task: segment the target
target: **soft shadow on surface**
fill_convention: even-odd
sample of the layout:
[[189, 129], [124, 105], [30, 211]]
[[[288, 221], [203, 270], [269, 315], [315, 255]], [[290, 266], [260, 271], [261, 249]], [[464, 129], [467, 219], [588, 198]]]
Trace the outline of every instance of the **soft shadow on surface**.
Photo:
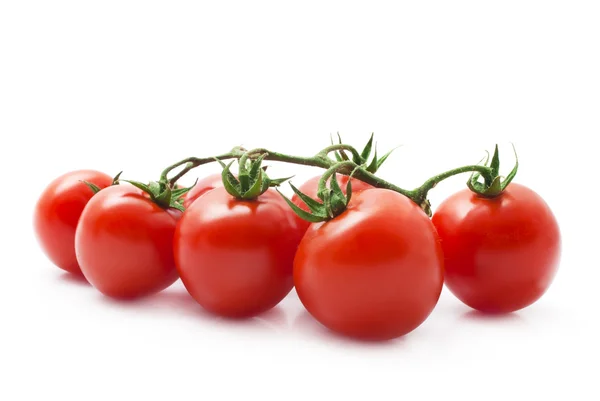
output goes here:
[[500, 313], [494, 314], [490, 313], [486, 313], [476, 310], [470, 310], [463, 313], [460, 317], [461, 320], [465, 320], [477, 322], [490, 322], [494, 321], [503, 322], [507, 322], [511, 321], [516, 322], [524, 322], [523, 317], [516, 312], [508, 313]]
[[287, 327], [287, 318], [283, 309], [278, 306], [257, 316], [246, 318], [230, 318], [219, 316], [208, 311], [201, 307], [188, 293], [184, 288], [170, 288], [146, 298], [129, 300], [125, 299], [121, 300], [102, 296], [104, 302], [117, 306], [129, 309], [134, 309], [141, 312], [158, 313], [167, 313], [170, 315], [182, 316], [196, 321], [206, 323], [206, 322], [230, 328], [247, 328], [258, 329], [266, 331], [278, 331]]
[[68, 283], [68, 284], [81, 286], [88, 287], [92, 287], [82, 274], [76, 274], [67, 272], [63, 272], [65, 273], [61, 273], [58, 277], [58, 280], [64, 283]]
[[302, 310], [296, 317], [292, 323], [292, 327], [295, 332], [303, 333], [307, 336], [342, 345], [356, 346], [374, 348], [395, 348], [405, 345], [407, 340], [405, 336], [394, 339], [381, 341], [373, 340], [364, 340], [347, 337], [332, 331], [323, 326], [315, 319], [306, 310]]
[[261, 320], [275, 327], [280, 328], [288, 328], [288, 319], [286, 314], [283, 308], [279, 305], [255, 317], [255, 319]]

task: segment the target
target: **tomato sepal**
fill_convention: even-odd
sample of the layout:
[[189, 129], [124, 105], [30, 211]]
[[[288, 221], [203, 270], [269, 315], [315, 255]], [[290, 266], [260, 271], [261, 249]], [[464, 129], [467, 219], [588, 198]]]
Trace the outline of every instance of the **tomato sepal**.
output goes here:
[[189, 191], [191, 187], [172, 190], [169, 185], [162, 182], [157, 182], [153, 181], [148, 184], [145, 184], [137, 181], [129, 180], [121, 180], [129, 183], [146, 193], [152, 201], [162, 208], [164, 209], [173, 208], [182, 212], [185, 211], [182, 196]]
[[97, 194], [99, 191], [100, 193], [101, 188], [100, 188], [94, 184], [90, 182], [84, 180], [80, 182], [82, 182], [89, 187], [91, 191], [95, 194]]
[[330, 178], [330, 188], [326, 187], [326, 180], [321, 179], [317, 195], [321, 202], [317, 201], [301, 191], [290, 183], [291, 188], [301, 201], [308, 207], [309, 211], [305, 211], [284, 195], [278, 189], [278, 192], [284, 199], [296, 214], [301, 218], [312, 223], [328, 221], [336, 217], [345, 211], [352, 197], [352, 184], [350, 179], [346, 185], [346, 195], [341, 189], [337, 180], [335, 171]]
[[[363, 149], [361, 153], [361, 157], [363, 162], [366, 162], [371, 154], [371, 153], [373, 146], [374, 134], [372, 133], [367, 143]], [[375, 158], [376, 160], [376, 155]]]
[[[513, 149], [515, 156], [515, 165], [509, 174], [505, 177], [499, 176], [500, 162], [498, 145], [496, 145], [489, 167], [491, 171], [491, 176], [483, 182], [478, 181], [482, 174], [477, 173], [473, 173], [467, 182], [468, 188], [473, 192], [484, 197], [491, 198], [497, 197], [504, 192], [507, 187], [513, 180], [517, 173], [519, 164], [516, 150], [513, 144]], [[483, 165], [487, 167], [489, 159], [489, 153]]]
[[[372, 133], [367, 143], [361, 152], [353, 152], [352, 161], [357, 165], [364, 166], [366, 170], [371, 173], [375, 174], [391, 154], [397, 147], [390, 150], [379, 159], [377, 155], [377, 144], [374, 140], [374, 134]], [[333, 152], [337, 162], [348, 161], [350, 160], [344, 149], [340, 149]], [[339, 133], [337, 133], [338, 141], [337, 145], [342, 145], [343, 143], [342, 139]], [[330, 137], [331, 144], [334, 145], [333, 137]], [[373, 157], [369, 163], [372, 153]]]
[[123, 171], [121, 171], [113, 177], [112, 185], [119, 185], [120, 176], [122, 175]]
[[[347, 155], [344, 151], [345, 150], [335, 150], [337, 151], [333, 152], [337, 162], [341, 162], [344, 161], [349, 160], [348, 156]], [[338, 144], [342, 144], [342, 141], [341, 136], [338, 131], [337, 135], [338, 139]], [[333, 137], [331, 136], [330, 135], [331, 145], [334, 145]]]
[[[331, 219], [342, 213], [346, 208], [348, 203], [351, 196], [351, 189], [349, 194], [344, 195], [340, 187], [336, 177], [335, 173], [334, 173], [330, 182], [331, 190], [328, 192], [330, 207], [326, 209]], [[351, 187], [351, 182], [349, 179], [348, 183]]]
[[233, 160], [228, 164], [223, 163], [220, 159], [216, 159], [222, 167], [222, 179], [225, 190], [231, 195], [237, 199], [244, 200], [254, 200], [264, 193], [271, 187], [278, 187], [284, 182], [290, 179], [291, 177], [272, 179], [266, 174], [266, 166], [262, 166], [262, 162], [268, 154], [264, 153], [254, 160], [242, 156], [239, 160], [239, 169], [237, 178], [230, 170], [234, 162]]
[[171, 189], [172, 197], [178, 199], [182, 197], [186, 194], [193, 188], [195, 187], [198, 181], [198, 179], [197, 178], [192, 186], [186, 187]]
[[[301, 218], [311, 223], [316, 223], [323, 222], [329, 220], [329, 216], [321, 214], [321, 211], [313, 210], [313, 207], [306, 205], [311, 209], [310, 213], [302, 209], [295, 204], [288, 198], [276, 188], [276, 190], [282, 197], [294, 212]], [[290, 184], [293, 190], [297, 193], [300, 198], [304, 200], [305, 194], [301, 193], [297, 188]], [[320, 203], [316, 202], [317, 204], [321, 205]]]
[[[101, 191], [103, 189], [96, 185], [91, 182], [84, 180], [80, 181], [87, 185], [92, 191], [94, 195]], [[111, 186], [115, 185], [119, 185], [119, 179], [123, 171], [121, 171], [114, 177], [113, 177], [112, 181]]]

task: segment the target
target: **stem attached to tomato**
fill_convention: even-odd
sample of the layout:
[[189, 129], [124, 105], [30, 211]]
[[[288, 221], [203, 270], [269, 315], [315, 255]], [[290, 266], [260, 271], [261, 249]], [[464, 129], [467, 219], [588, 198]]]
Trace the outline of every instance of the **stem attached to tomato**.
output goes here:
[[349, 160], [337, 163], [326, 170], [320, 180], [319, 187], [324, 187], [327, 180], [335, 173], [339, 173], [344, 175], [348, 175], [352, 174], [353, 177], [358, 179], [377, 188], [387, 189], [395, 191], [404, 195], [412, 199], [412, 192], [401, 188], [371, 173], [354, 162]]
[[[244, 148], [236, 147], [229, 152], [215, 157], [213, 156], [204, 158], [190, 157], [182, 160], [165, 168], [161, 174], [160, 182], [169, 184], [172, 186], [181, 178], [192, 169], [201, 165], [213, 162], [217, 160], [224, 160], [241, 157], [245, 152]], [[186, 165], [183, 169], [169, 180], [167, 175], [173, 170], [183, 165]]]
[[[431, 178], [418, 188], [412, 191], [410, 198], [418, 204], [429, 208], [429, 204], [427, 200], [428, 192], [440, 182], [449, 177], [459, 174], [469, 172], [473, 173], [467, 183], [470, 190], [482, 196], [492, 198], [501, 194], [514, 178], [518, 169], [518, 159], [515, 147], [513, 146], [513, 150], [515, 153], [515, 165], [509, 174], [504, 178], [499, 175], [500, 161], [498, 147], [497, 144], [489, 166], [487, 156], [483, 165], [471, 165], [457, 168], [437, 175]], [[483, 178], [484, 182], [479, 182], [479, 177]], [[431, 214], [430, 209], [427, 214]]]
[[328, 168], [334, 162], [327, 157], [323, 157], [319, 154], [313, 157], [303, 157], [283, 154], [283, 153], [274, 152], [263, 148], [257, 148], [247, 152], [248, 156], [254, 158], [266, 153], [265, 160], [275, 161], [294, 164], [324, 168]]
[[408, 196], [417, 204], [422, 205], [427, 200], [428, 192], [436, 186], [440, 182], [455, 175], [470, 172], [477, 172], [484, 178], [485, 182], [493, 182], [493, 177], [491, 168], [483, 165], [469, 165], [450, 170], [435, 176], [429, 179], [421, 186], [409, 192]]

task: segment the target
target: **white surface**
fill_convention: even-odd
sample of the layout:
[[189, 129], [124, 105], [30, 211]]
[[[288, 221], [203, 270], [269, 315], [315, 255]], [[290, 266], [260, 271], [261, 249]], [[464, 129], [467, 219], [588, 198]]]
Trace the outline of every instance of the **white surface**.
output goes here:
[[[19, 185], [19, 196], [2, 195], [2, 272], [0, 350], [0, 400], [51, 399], [72, 400], [295, 399], [420, 399], [503, 400], [540, 399], [553, 395], [559, 399], [598, 400], [598, 279], [597, 147], [591, 146], [600, 129], [600, 15], [598, 2], [568, 1], [452, 1], [353, 5], [323, 2], [277, 2], [37, 1], [0, 2], [0, 126], [3, 185]], [[478, 161], [496, 141], [503, 145], [503, 170], [508, 173], [512, 160], [508, 141], [516, 142], [522, 167], [516, 181], [532, 186], [550, 203], [562, 227], [564, 246], [559, 274], [549, 292], [535, 306], [505, 318], [480, 318], [445, 291], [435, 312], [419, 329], [400, 340], [373, 346], [337, 338], [313, 322], [293, 293], [274, 311], [245, 323], [229, 323], [207, 315], [186, 294], [180, 283], [152, 298], [132, 304], [114, 303], [51, 265], [34, 242], [30, 222], [34, 200], [52, 178], [70, 169], [93, 168], [142, 180], [154, 179], [163, 167], [186, 156], [215, 154], [236, 145], [259, 146], [306, 155], [328, 144], [328, 134], [340, 131], [348, 142], [361, 145], [374, 130], [382, 150], [403, 143], [381, 174], [409, 188], [437, 172]], [[433, 205], [464, 185], [465, 176], [441, 184], [431, 195]], [[296, 184], [317, 171], [279, 165], [272, 171], [297, 173]], [[214, 166], [196, 170], [194, 177], [216, 171]]]

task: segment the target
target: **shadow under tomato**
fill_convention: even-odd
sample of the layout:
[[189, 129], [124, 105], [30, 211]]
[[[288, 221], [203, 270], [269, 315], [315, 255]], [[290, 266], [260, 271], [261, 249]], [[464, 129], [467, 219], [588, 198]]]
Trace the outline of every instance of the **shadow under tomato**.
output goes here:
[[70, 284], [75, 285], [87, 287], [91, 287], [91, 285], [82, 274], [78, 274], [74, 273], [65, 272], [60, 274], [61, 275], [57, 277], [61, 282]]
[[288, 327], [288, 319], [286, 314], [284, 310], [281, 306], [277, 305], [277, 306], [254, 317], [253, 319], [257, 319], [265, 322], [274, 327], [278, 328], [283, 329]]
[[230, 318], [224, 317], [211, 313], [200, 306], [189, 294], [184, 288], [176, 286], [179, 288], [170, 288], [148, 297], [136, 299], [115, 299], [103, 296], [105, 302], [122, 307], [135, 309], [143, 312], [158, 313], [162, 313], [166, 312], [170, 315], [174, 315], [192, 319], [203, 323], [207, 323], [236, 328], [249, 328], [270, 331], [276, 331], [287, 327], [287, 318], [283, 309], [278, 306], [257, 316], [246, 318]]
[[516, 312], [508, 313], [485, 313], [478, 310], [469, 310], [461, 315], [461, 319], [470, 321], [479, 322], [488, 322], [492, 321], [507, 322], [511, 321], [516, 322], [522, 322], [524, 321], [523, 317]]
[[337, 333], [327, 328], [321, 324], [314, 318], [310, 314], [307, 310], [302, 310], [296, 317], [293, 322], [292, 327], [295, 331], [305, 334], [310, 337], [314, 337], [337, 344], [344, 345], [379, 348], [388, 348], [397, 347], [406, 342], [406, 336], [388, 340], [374, 340], [351, 338]]
[[280, 327], [287, 326], [287, 318], [282, 308], [278, 306], [253, 317], [237, 318], [233, 318], [220, 316], [207, 311], [194, 300], [188, 292], [183, 289], [173, 289], [164, 291], [153, 296], [153, 302], [159, 307], [166, 307], [174, 310], [177, 309], [209, 319], [223, 321], [240, 324], [245, 324], [249, 321], [256, 319], [262, 321], [276, 327]]

